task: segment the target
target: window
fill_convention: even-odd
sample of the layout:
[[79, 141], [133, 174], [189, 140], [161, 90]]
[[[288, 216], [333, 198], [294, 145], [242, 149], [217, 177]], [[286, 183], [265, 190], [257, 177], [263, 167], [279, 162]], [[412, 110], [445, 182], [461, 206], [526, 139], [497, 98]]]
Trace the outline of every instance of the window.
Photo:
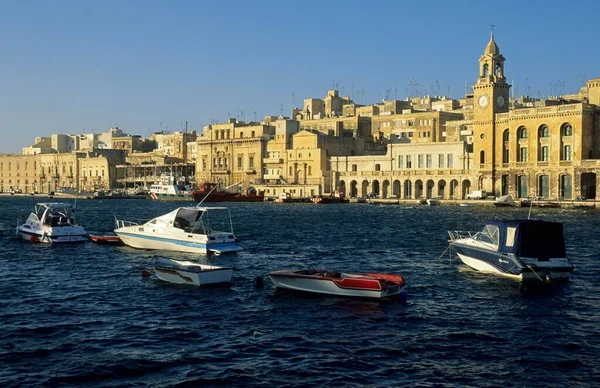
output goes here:
[[423, 154], [419, 154], [418, 157], [418, 168], [423, 168], [424, 162]]
[[398, 168], [404, 168], [404, 157], [403, 155], [399, 155], [398, 158]]
[[447, 157], [447, 167], [449, 168], [453, 168], [453, 159], [452, 154], [448, 154]]
[[486, 151], [482, 150], [480, 152], [480, 164], [485, 164], [485, 152]]
[[570, 145], [564, 145], [562, 149], [562, 151], [561, 160], [570, 161], [572, 160], [572, 146]]
[[242, 170], [243, 168], [243, 158], [240, 154], [237, 159], [237, 168], [238, 170]]
[[431, 154], [427, 154], [426, 157], [426, 168], [432, 168], [432, 156]]
[[445, 155], [443, 154], [439, 154], [438, 156], [438, 160], [439, 168], [444, 168]]
[[539, 161], [543, 161], [545, 162], [549, 160], [549, 147], [547, 146], [542, 146], [540, 149]]
[[519, 152], [519, 162], [527, 162], [528, 160], [528, 151], [527, 147], [520, 147]]
[[542, 125], [539, 130], [539, 136], [540, 138], [545, 137], [549, 137], [550, 135], [550, 131], [548, 126], [546, 125]]
[[375, 164], [375, 171], [381, 171], [381, 169], [380, 164]]
[[406, 158], [406, 168], [412, 168], [412, 157], [411, 155], [407, 155]]
[[311, 176], [312, 174], [312, 170], [310, 165], [308, 166], [307, 175]]
[[255, 131], [251, 131], [251, 137], [255, 137]]
[[569, 124], [567, 124], [563, 126], [562, 131], [562, 136], [572, 136], [572, 126]]
[[254, 156], [250, 156], [249, 159], [249, 167], [250, 169], [254, 169]]
[[518, 131], [519, 136], [519, 139], [527, 139], [528, 135], [527, 133], [527, 129], [524, 127], [520, 127]]
[[207, 161], [204, 157], [202, 160], [202, 170], [205, 171], [207, 170]]
[[357, 166], [358, 165], [354, 164], [351, 166], [351, 170], [354, 172], [358, 171], [357, 170]]

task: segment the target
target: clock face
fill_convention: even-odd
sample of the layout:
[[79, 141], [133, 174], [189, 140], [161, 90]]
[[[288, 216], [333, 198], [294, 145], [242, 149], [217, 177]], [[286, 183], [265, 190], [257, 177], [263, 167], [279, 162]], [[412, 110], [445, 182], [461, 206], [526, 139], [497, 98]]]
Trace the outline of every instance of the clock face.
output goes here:
[[482, 95], [481, 97], [480, 95], [478, 102], [480, 107], [483, 108], [487, 107], [489, 101], [487, 95]]
[[497, 99], [497, 104], [499, 107], [503, 107], [505, 103], [505, 100], [503, 96], [498, 96]]

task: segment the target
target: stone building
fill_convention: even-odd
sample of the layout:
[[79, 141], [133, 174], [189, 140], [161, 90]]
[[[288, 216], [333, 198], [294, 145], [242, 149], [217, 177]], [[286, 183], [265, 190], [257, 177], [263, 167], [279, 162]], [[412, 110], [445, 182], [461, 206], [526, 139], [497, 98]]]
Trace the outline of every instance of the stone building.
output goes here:
[[473, 171], [476, 187], [497, 195], [509, 194], [517, 198], [534, 197], [556, 200], [571, 200], [581, 196], [587, 198], [596, 198], [598, 191], [597, 171], [600, 166], [600, 139], [598, 134], [600, 127], [600, 82], [592, 79], [580, 93], [578, 102], [559, 100], [555, 103], [509, 110], [509, 90], [504, 71], [504, 59], [492, 35], [479, 61], [479, 76], [473, 88], [474, 107], [473, 112]]
[[267, 141], [273, 138], [275, 134], [275, 126], [265, 123], [249, 123], [239, 122], [231, 117], [227, 123], [215, 124], [204, 127], [202, 134], [197, 139], [196, 182], [220, 182], [223, 187], [235, 185], [245, 188], [258, 184], [262, 182], [264, 169], [263, 160], [267, 155], [266, 148]]

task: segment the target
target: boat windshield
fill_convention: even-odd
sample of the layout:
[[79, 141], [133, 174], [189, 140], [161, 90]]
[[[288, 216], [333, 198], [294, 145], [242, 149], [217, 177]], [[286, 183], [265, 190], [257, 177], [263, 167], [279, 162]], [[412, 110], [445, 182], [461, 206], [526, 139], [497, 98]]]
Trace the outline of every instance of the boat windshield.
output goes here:
[[562, 223], [548, 222], [541, 223], [524, 223], [519, 226], [520, 241], [519, 248], [519, 255], [527, 257], [535, 257], [541, 260], [552, 258], [557, 258], [566, 257], [566, 250], [564, 241], [563, 228]]
[[491, 244], [498, 247], [499, 243], [499, 230], [498, 226], [494, 225], [486, 225], [483, 230], [475, 235], [473, 239]]

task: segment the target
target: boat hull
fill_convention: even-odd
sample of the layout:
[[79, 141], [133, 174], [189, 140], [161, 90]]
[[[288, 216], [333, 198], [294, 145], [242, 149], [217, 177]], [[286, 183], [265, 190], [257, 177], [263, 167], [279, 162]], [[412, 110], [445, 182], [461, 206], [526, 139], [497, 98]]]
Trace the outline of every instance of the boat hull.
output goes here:
[[227, 285], [231, 284], [231, 280], [233, 272], [233, 268], [227, 267], [219, 267], [199, 264], [187, 261], [181, 261], [161, 258], [157, 260], [153, 260], [153, 267], [157, 278], [163, 281], [176, 284], [187, 284], [201, 287]]
[[404, 292], [403, 284], [392, 284], [388, 286], [381, 287], [381, 283], [372, 279], [350, 278], [340, 279], [325, 276], [319, 278], [307, 276], [299, 276], [295, 274], [287, 272], [273, 272], [268, 275], [276, 287], [281, 289], [326, 295], [361, 298], [378, 299], [387, 298], [399, 295]]
[[46, 230], [36, 230], [21, 226], [17, 231], [18, 236], [30, 242], [54, 244], [61, 243], [79, 243], [88, 241], [88, 235], [82, 230], [73, 230], [67, 231], [63, 230], [59, 231], [50, 229]]
[[223, 242], [209, 243], [193, 238], [187, 238], [181, 239], [169, 237], [164, 237], [154, 234], [149, 234], [137, 233], [117, 229], [115, 232], [124, 244], [134, 248], [152, 250], [165, 250], [189, 253], [208, 254], [212, 253], [217, 255], [236, 252], [243, 249], [233, 242]]
[[461, 262], [473, 269], [478, 271], [502, 276], [525, 282], [534, 282], [561, 281], [569, 278], [573, 268], [566, 258], [556, 258], [545, 261], [538, 261], [535, 259], [528, 259], [533, 264], [528, 264], [522, 259], [475, 247], [468, 241], [464, 241], [456, 240], [451, 245]]

